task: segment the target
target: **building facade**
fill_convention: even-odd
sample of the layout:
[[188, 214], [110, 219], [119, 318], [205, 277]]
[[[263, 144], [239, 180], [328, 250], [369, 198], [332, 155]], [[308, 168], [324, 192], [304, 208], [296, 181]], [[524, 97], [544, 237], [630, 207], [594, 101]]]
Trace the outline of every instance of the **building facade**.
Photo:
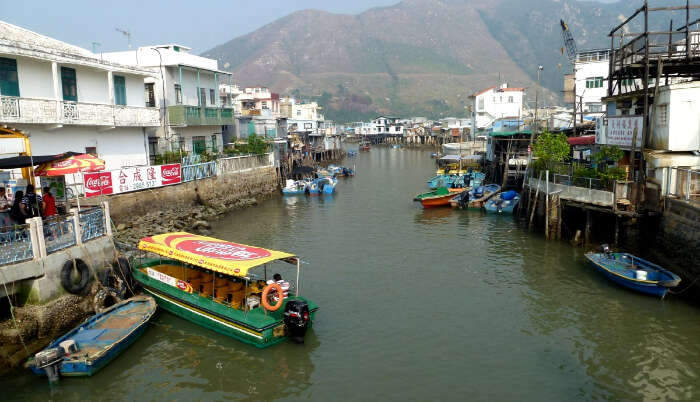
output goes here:
[[147, 138], [160, 124], [159, 114], [146, 82], [156, 80], [155, 71], [131, 65], [108, 61], [86, 50], [4, 22], [0, 22], [0, 122], [29, 134], [32, 154], [55, 154], [67, 151], [93, 154], [105, 160], [107, 169], [148, 164], [147, 151]]
[[503, 85], [491, 87], [476, 93], [471, 96], [472, 120], [471, 126], [478, 130], [484, 130], [489, 128], [495, 120], [505, 118], [520, 118], [524, 115], [523, 108], [525, 92], [525, 88], [509, 88], [507, 83], [501, 84]]

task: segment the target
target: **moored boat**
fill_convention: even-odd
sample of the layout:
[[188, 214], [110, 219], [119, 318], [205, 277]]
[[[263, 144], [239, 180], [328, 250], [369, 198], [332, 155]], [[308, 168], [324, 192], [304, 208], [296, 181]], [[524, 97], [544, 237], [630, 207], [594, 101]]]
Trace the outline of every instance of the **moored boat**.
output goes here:
[[514, 210], [517, 206], [520, 200], [520, 195], [516, 192], [512, 190], [508, 191], [499, 193], [492, 197], [485, 203], [484, 208], [487, 212], [496, 213], [508, 213], [512, 214]]
[[[460, 203], [461, 208], [476, 209], [481, 209], [484, 205], [487, 200], [500, 191], [500, 185], [494, 184], [489, 184], [472, 188], [468, 193], [468, 201], [465, 196], [461, 198], [462, 203]], [[464, 201], [467, 201], [465, 205]]]
[[302, 180], [298, 181], [287, 179], [286, 184], [282, 191], [284, 195], [302, 195], [306, 193], [306, 188], [309, 182]]
[[427, 208], [431, 207], [448, 206], [450, 203], [450, 199], [454, 197], [455, 193], [451, 192], [445, 188], [440, 188], [436, 190], [428, 193], [422, 194], [416, 197], [419, 202], [420, 200], [422, 207]]
[[359, 151], [369, 151], [371, 148], [370, 144], [368, 142], [364, 142], [359, 145]]
[[[281, 342], [288, 338], [302, 341], [307, 329], [311, 327], [318, 305], [300, 295], [299, 280], [300, 259], [294, 254], [228, 242], [223, 240], [181, 232], [150, 236], [140, 240], [138, 249], [155, 254], [152, 258], [143, 258], [132, 269], [133, 276], [146, 292], [153, 295], [160, 307], [184, 319], [246, 343], [262, 348]], [[274, 262], [285, 262], [296, 266], [296, 281], [285, 281], [277, 274], [270, 276]]]
[[678, 286], [681, 280], [677, 275], [657, 265], [628, 253], [612, 253], [607, 245], [603, 245], [603, 249], [601, 253], [588, 252], [585, 256], [593, 267], [609, 279], [620, 285], [642, 293], [664, 297], [671, 288]]
[[337, 183], [337, 179], [333, 177], [323, 177], [312, 180], [306, 189], [307, 194], [313, 195], [328, 194], [333, 194]]
[[156, 310], [156, 303], [153, 298], [141, 295], [122, 301], [91, 317], [75, 328], [52, 342], [43, 350], [27, 361], [27, 366], [37, 375], [48, 375], [50, 383], [57, 381], [59, 376], [90, 376], [94, 374], [120, 354], [142, 334]]

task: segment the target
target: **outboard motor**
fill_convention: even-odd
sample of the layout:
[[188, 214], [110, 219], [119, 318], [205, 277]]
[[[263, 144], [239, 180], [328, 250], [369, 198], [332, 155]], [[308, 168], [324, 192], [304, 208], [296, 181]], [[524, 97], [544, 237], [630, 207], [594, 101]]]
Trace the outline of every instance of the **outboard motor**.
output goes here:
[[53, 348], [44, 350], [36, 354], [34, 359], [36, 367], [45, 370], [50, 383], [56, 383], [59, 379], [59, 374], [60, 366], [64, 356], [64, 351], [62, 347]]
[[602, 249], [602, 253], [608, 256], [611, 254], [611, 250], [608, 244], [602, 244], [601, 249]]
[[286, 303], [284, 314], [284, 321], [288, 335], [292, 340], [299, 343], [303, 343], [305, 334], [307, 330], [310, 319], [310, 315], [307, 302], [298, 300], [291, 300]]

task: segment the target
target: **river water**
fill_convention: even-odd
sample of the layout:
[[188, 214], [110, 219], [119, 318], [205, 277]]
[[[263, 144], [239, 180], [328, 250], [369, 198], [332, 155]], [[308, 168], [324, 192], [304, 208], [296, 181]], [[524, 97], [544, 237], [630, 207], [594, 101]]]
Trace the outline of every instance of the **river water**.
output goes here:
[[[341, 179], [334, 197], [275, 197], [255, 207], [229, 214], [214, 225], [213, 236], [238, 242], [294, 252], [303, 258], [300, 292], [322, 306], [304, 345], [285, 343], [261, 351], [161, 311], [141, 339], [93, 378], [65, 379], [51, 389], [45, 379], [26, 374], [0, 381], [5, 396], [25, 400], [211, 400], [234, 399], [259, 400], [529, 400], [548, 401], [577, 400], [700, 399], [700, 322], [697, 307], [675, 298], [662, 300], [629, 292], [606, 282], [584, 263], [583, 251], [561, 242], [545, 242], [541, 235], [528, 233], [507, 216], [489, 216], [480, 212], [444, 209], [424, 210], [411, 199], [426, 188], [425, 181], [435, 170], [428, 151], [376, 148], [344, 162], [357, 168], [357, 177]], [[278, 263], [281, 273], [291, 279], [294, 270]]]

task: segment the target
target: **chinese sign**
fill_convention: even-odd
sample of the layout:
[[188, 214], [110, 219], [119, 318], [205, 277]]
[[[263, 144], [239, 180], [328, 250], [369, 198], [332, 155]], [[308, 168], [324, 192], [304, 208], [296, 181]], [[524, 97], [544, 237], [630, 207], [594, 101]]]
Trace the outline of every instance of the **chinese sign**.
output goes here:
[[84, 173], [84, 184], [86, 197], [114, 194], [140, 190], [174, 184], [181, 183], [181, 173], [180, 164], [171, 164], [167, 165], [161, 165], [127, 168], [105, 172], [89, 173]]
[[643, 116], [609, 116], [607, 127], [600, 136], [601, 138], [596, 138], [596, 142], [600, 144], [614, 145], [627, 148], [631, 148], [633, 139], [636, 131], [636, 146], [638, 147], [642, 144], [643, 121]]

